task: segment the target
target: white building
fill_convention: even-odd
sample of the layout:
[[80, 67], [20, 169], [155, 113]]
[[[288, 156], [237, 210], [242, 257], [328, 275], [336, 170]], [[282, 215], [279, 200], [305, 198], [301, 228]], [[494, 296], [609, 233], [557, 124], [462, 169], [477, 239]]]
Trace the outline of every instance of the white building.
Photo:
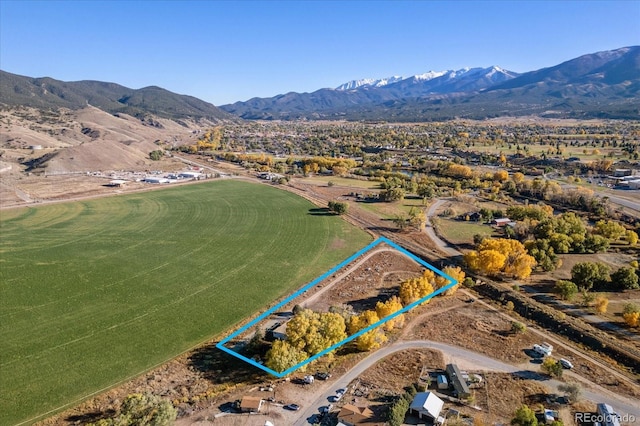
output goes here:
[[416, 394], [410, 406], [410, 411], [416, 414], [421, 419], [425, 417], [432, 419], [435, 422], [438, 418], [443, 407], [444, 401], [442, 400], [432, 392], [421, 392]]

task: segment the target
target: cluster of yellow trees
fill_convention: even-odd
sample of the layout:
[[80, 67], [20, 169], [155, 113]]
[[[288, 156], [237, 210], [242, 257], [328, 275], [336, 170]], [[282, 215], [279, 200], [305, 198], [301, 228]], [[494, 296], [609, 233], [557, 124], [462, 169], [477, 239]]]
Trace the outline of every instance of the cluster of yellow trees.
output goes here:
[[194, 153], [201, 151], [206, 151], [215, 150], [221, 147], [222, 132], [222, 128], [218, 126], [204, 133], [202, 137], [195, 143], [197, 144], [189, 145], [188, 148], [189, 152]]
[[319, 172], [322, 169], [331, 170], [334, 175], [341, 176], [347, 173], [351, 169], [357, 166], [356, 161], [352, 159], [342, 158], [315, 157], [311, 158], [303, 159], [303, 172], [306, 174]]
[[[505, 170], [499, 170], [493, 173], [483, 173], [475, 172], [471, 167], [464, 165], [454, 163], [451, 163], [442, 171], [442, 175], [450, 177], [468, 179], [477, 178], [486, 181], [506, 182], [509, 178], [509, 173]], [[522, 175], [522, 180], [524, 180], [524, 175]]]
[[[360, 331], [401, 310], [405, 306], [433, 293], [434, 289], [441, 288], [450, 282], [446, 279], [436, 275], [430, 270], [426, 270], [422, 276], [406, 280], [400, 284], [400, 296], [394, 296], [384, 302], [378, 301], [374, 309], [365, 311], [348, 317], [333, 312], [321, 313], [306, 309], [300, 310], [287, 324], [286, 340], [275, 341], [266, 355], [266, 366], [278, 372], [284, 371], [296, 365]], [[388, 340], [385, 331], [391, 331], [404, 325], [404, 315], [397, 315], [382, 326], [373, 329], [357, 337], [354, 342], [358, 350], [365, 351], [376, 349]], [[465, 273], [458, 267], [444, 267], [443, 272], [461, 283], [465, 279]], [[444, 294], [453, 294], [459, 284], [450, 289]]]
[[302, 309], [287, 323], [287, 338], [283, 341], [275, 341], [267, 354], [266, 366], [280, 373], [333, 345], [347, 338], [345, 319], [342, 315], [330, 312], [324, 313], [315, 312], [309, 309]]
[[516, 240], [499, 238], [495, 239], [487, 238], [478, 245], [476, 250], [471, 251], [464, 256], [466, 262], [470, 268], [485, 275], [494, 276], [499, 274], [503, 274], [520, 279], [528, 278], [536, 264], [536, 260], [529, 254], [522, 243]]

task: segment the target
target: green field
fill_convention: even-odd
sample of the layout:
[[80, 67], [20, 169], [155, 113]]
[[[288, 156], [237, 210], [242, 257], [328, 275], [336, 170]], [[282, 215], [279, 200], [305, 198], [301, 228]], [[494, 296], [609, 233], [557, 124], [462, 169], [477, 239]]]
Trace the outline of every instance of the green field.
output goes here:
[[217, 181], [95, 200], [2, 211], [0, 221], [0, 425], [31, 422], [144, 371], [214, 337], [276, 299], [305, 284], [371, 241], [371, 237], [335, 216], [309, 215], [312, 204], [290, 193], [264, 185], [232, 181]]
[[321, 185], [327, 185], [330, 181], [337, 186], [344, 186], [344, 187], [361, 189], [378, 190], [380, 189], [380, 182], [374, 181], [362, 180], [350, 178], [345, 178], [337, 176], [315, 176], [311, 177], [302, 179], [303, 182], [312, 184]]
[[435, 220], [438, 232], [444, 239], [453, 244], [473, 244], [474, 235], [478, 234], [489, 237], [493, 236], [493, 228], [490, 226], [482, 223], [461, 221], [443, 218], [437, 218]]

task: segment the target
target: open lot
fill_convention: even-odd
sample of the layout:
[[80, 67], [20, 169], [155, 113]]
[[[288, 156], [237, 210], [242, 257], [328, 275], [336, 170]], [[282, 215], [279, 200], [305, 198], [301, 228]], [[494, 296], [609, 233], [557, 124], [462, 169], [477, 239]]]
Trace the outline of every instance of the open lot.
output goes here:
[[217, 334], [328, 269], [369, 242], [371, 237], [332, 215], [309, 215], [313, 205], [297, 196], [262, 185], [231, 181], [218, 181], [123, 196], [2, 211], [0, 250], [3, 265], [0, 269], [0, 339], [0, 386], [4, 391], [0, 404], [0, 424], [13, 424], [36, 419], [124, 381], [162, 363]]

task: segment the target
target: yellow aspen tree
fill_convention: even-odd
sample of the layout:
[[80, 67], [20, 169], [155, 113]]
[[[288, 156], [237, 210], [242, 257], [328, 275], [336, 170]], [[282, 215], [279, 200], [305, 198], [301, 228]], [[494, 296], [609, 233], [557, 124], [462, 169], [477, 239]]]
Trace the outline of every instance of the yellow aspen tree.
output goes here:
[[[442, 269], [443, 272], [452, 278], [458, 283], [450, 288], [446, 291], [444, 293], [445, 296], [453, 295], [464, 280], [466, 276], [465, 272], [459, 267], [447, 266]], [[443, 287], [449, 284], [449, 280], [439, 275], [436, 279], [436, 287], [439, 288]]]
[[275, 371], [280, 372], [284, 371], [302, 362], [308, 358], [307, 354], [303, 351], [291, 345], [285, 341], [276, 340], [269, 351], [267, 352], [265, 365]]
[[606, 313], [609, 301], [606, 297], [602, 296], [597, 297], [595, 303], [595, 308], [597, 313], [602, 314]]
[[[381, 319], [383, 319], [397, 312], [403, 308], [402, 304], [399, 297], [394, 296], [385, 302], [377, 302], [375, 309], [378, 317]], [[390, 331], [395, 327], [401, 328], [404, 324], [404, 315], [401, 314], [386, 322], [384, 325], [385, 330]]]

